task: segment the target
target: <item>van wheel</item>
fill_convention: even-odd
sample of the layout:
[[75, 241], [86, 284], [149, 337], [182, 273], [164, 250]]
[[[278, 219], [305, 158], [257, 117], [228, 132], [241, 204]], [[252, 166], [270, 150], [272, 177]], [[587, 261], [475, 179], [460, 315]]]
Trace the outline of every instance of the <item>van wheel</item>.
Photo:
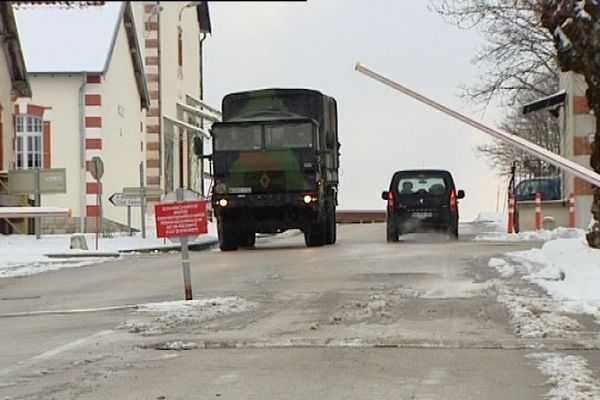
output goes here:
[[398, 242], [399, 238], [399, 233], [397, 227], [396, 227], [391, 224], [387, 224], [387, 229], [386, 227], [387, 235], [387, 242]]
[[459, 236], [458, 229], [458, 224], [454, 225], [450, 225], [450, 226], [448, 229], [448, 234], [450, 239], [454, 240], [458, 240]]

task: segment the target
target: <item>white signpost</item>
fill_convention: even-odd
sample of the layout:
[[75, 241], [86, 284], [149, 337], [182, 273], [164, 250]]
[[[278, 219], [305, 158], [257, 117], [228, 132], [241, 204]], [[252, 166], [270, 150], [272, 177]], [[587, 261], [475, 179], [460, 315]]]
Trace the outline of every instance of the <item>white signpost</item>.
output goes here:
[[138, 196], [139, 197], [133, 197], [127, 196], [123, 193], [118, 192], [111, 195], [108, 200], [115, 206], [120, 207], [127, 207], [127, 221], [128, 231], [129, 235], [132, 235], [131, 224], [131, 207], [142, 207], [142, 198]]
[[127, 196], [123, 193], [116, 192], [109, 197], [109, 201], [114, 205], [118, 207], [141, 207], [142, 201], [140, 197], [133, 197]]

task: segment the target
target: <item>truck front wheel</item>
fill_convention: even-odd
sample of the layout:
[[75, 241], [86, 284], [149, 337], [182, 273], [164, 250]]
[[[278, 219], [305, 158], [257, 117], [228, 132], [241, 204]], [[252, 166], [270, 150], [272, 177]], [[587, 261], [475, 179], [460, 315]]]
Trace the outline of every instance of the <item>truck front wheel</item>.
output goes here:
[[242, 247], [254, 247], [256, 240], [256, 235], [254, 231], [252, 230], [244, 230], [240, 232], [240, 237], [239, 246]]
[[237, 250], [239, 246], [238, 237], [238, 233], [235, 224], [231, 221], [220, 219], [218, 222], [218, 229], [219, 243], [221, 251], [233, 251]]
[[327, 226], [327, 218], [321, 218], [316, 221], [310, 223], [308, 227], [304, 232], [305, 242], [307, 247], [323, 246], [326, 242]]

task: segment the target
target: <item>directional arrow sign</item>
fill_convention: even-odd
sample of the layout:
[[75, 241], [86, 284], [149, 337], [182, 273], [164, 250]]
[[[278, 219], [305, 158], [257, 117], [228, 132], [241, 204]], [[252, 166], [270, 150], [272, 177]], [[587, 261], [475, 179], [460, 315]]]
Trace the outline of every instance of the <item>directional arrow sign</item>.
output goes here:
[[140, 197], [134, 197], [126, 196], [122, 193], [114, 193], [109, 197], [109, 201], [116, 206], [124, 206], [141, 207], [141, 201]]
[[[124, 187], [123, 190], [123, 195], [128, 197], [137, 196], [139, 197], [141, 195], [142, 189], [141, 187]], [[152, 196], [159, 196], [163, 194], [163, 190], [159, 188], [147, 187], [145, 187], [144, 190], [145, 195], [149, 197]]]

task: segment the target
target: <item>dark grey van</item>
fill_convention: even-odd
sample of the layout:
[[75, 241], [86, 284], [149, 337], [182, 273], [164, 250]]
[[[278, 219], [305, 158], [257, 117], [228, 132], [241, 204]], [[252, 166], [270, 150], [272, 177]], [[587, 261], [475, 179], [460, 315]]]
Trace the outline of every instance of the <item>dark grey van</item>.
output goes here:
[[421, 169], [423, 170], [402, 170], [394, 173], [388, 191], [382, 192], [382, 198], [387, 201], [387, 242], [398, 242], [399, 236], [407, 233], [420, 232], [432, 230], [448, 233], [451, 238], [458, 239], [458, 223], [459, 219], [458, 200], [464, 198], [465, 194], [463, 190], [456, 190], [452, 175], [446, 170]]

